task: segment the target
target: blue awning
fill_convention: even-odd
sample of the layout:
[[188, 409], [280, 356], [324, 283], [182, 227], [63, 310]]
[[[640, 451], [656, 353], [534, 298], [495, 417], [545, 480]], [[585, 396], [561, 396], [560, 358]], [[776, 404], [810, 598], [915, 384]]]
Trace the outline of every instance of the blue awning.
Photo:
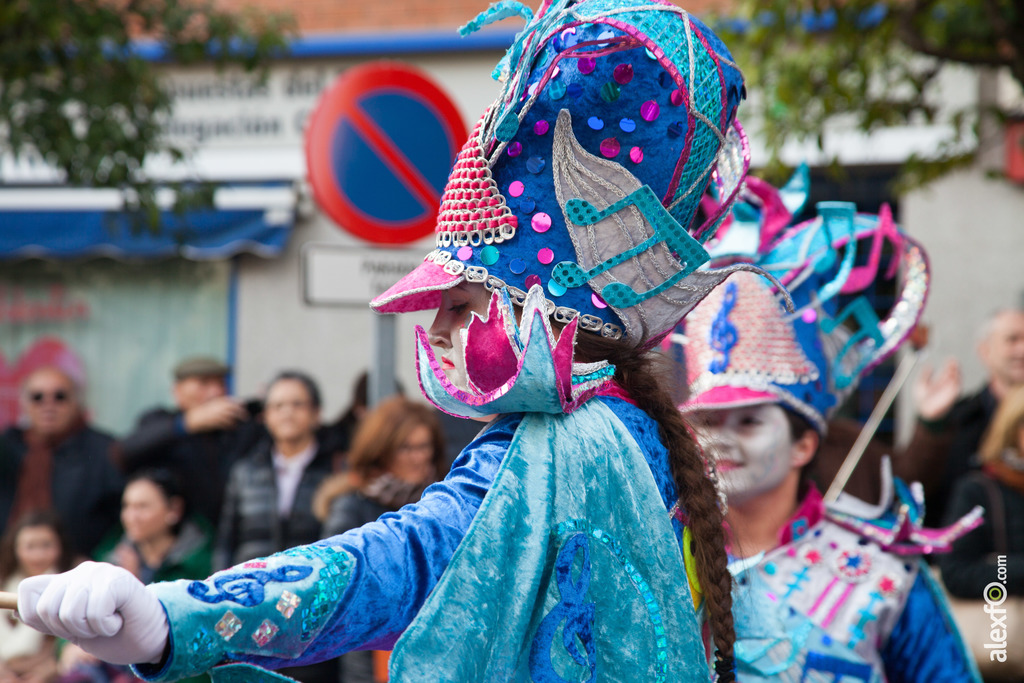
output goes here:
[[168, 210], [162, 212], [160, 230], [133, 229], [130, 218], [118, 210], [124, 205], [120, 193], [111, 190], [58, 188], [0, 189], [0, 259], [11, 260], [34, 257], [56, 259], [104, 256], [129, 260], [177, 256], [197, 260], [224, 259], [243, 252], [272, 258], [282, 253], [294, 223], [295, 191], [289, 184], [257, 187], [223, 187], [216, 190], [214, 208], [177, 215]]

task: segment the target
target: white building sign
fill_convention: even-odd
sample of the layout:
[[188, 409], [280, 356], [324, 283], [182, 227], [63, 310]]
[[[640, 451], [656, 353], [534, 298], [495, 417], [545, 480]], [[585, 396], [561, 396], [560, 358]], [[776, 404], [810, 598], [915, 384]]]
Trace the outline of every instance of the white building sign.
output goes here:
[[344, 305], [366, 307], [372, 299], [382, 293], [421, 263], [425, 253], [423, 249], [392, 249], [358, 248], [324, 244], [309, 243], [303, 246], [302, 260], [304, 300], [311, 305]]

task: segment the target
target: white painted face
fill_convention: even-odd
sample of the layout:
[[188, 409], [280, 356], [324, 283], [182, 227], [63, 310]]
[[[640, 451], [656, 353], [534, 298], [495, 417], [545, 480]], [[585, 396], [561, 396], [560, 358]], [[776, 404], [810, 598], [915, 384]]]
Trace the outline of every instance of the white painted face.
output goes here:
[[789, 423], [783, 408], [776, 404], [764, 404], [754, 406], [702, 411], [691, 415], [691, 421], [695, 428], [697, 439], [707, 455], [714, 461], [721, 484], [730, 504], [739, 504], [773, 490], [782, 484], [794, 467], [794, 444]]
[[442, 293], [442, 301], [428, 334], [429, 343], [434, 346], [443, 370], [450, 381], [457, 387], [464, 390], [469, 389], [461, 331], [469, 322], [472, 313], [485, 314], [490, 300], [490, 294], [482, 284], [462, 283]]

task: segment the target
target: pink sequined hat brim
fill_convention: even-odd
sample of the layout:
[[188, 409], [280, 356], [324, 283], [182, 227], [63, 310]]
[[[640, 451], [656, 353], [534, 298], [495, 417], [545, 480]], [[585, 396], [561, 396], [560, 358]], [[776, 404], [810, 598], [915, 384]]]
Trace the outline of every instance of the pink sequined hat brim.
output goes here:
[[779, 402], [779, 396], [766, 391], [758, 391], [744, 387], [718, 386], [703, 392], [687, 401], [679, 407], [681, 411], [686, 412], [701, 410], [734, 408]]
[[452, 288], [464, 280], [463, 274], [455, 275], [446, 272], [442, 266], [430, 261], [424, 261], [383, 293], [372, 300], [369, 306], [379, 313], [403, 313], [437, 308], [440, 304], [443, 291]]

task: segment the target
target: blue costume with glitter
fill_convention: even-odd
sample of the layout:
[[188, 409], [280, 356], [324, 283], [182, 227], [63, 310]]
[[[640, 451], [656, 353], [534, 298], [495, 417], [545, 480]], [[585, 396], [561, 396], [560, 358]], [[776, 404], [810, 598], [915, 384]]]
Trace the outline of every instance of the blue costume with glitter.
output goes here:
[[[478, 571], [477, 581], [504, 599], [490, 615], [478, 587], [465, 584], [462, 576], [445, 574], [458, 547], [461, 555], [501, 552], [509, 562], [514, 554], [496, 544], [521, 545], [530, 537], [526, 529], [506, 530], [497, 539], [481, 529], [471, 538], [489, 542], [460, 547], [497, 479], [510, 491], [520, 491], [524, 500], [538, 498], [535, 491], [518, 480], [528, 468], [509, 454], [513, 443], [537, 438], [536, 429], [522, 429], [524, 419], [536, 421], [540, 417], [515, 414], [502, 417], [467, 446], [444, 481], [428, 489], [420, 502], [340, 536], [226, 570], [201, 583], [184, 581], [154, 585], [172, 624], [172, 654], [162, 671], [140, 670], [149, 680], [173, 680], [228, 661], [247, 662], [270, 668], [301, 665], [356, 648], [389, 649], [407, 629], [414, 640], [452, 638], [472, 651], [482, 646], [470, 640], [482, 632], [480, 624], [496, 618], [504, 634], [518, 633], [507, 625], [513, 615], [507, 607], [518, 593], [531, 600], [522, 604], [533, 608], [536, 578], [510, 569], [490, 557], [464, 557], [461, 565]], [[677, 498], [656, 424], [640, 410], [621, 398], [597, 397], [570, 416], [546, 418], [548, 428], [563, 432], [561, 421], [567, 421], [574, 438], [559, 444], [577, 443], [577, 450], [565, 459], [585, 468], [608, 450], [589, 440], [603, 421], [635, 439], [639, 464], [653, 475], [644, 494], [656, 497], [661, 519], [651, 527], [661, 532], [662, 561], [676, 560], [673, 574], [654, 573], [650, 579], [674, 575], [671, 596], [683, 596], [650, 608], [638, 583], [646, 580], [641, 570], [653, 553], [632, 547], [612, 552], [601, 541], [602, 530], [614, 542], [616, 526], [609, 524], [606, 529], [578, 518], [600, 519], [594, 512], [558, 521], [566, 527], [535, 530], [538, 545], [551, 544], [556, 551], [587, 537], [593, 580], [626, 582], [634, 588], [636, 610], [648, 624], [660, 609], [673, 616], [668, 624], [686, 626], [660, 649], [687, 667], [674, 669], [666, 680], [707, 678], [697, 616], [687, 590], [681, 550], [682, 526], [668, 513]], [[436, 650], [436, 643], [412, 642], [415, 650], [407, 659], [399, 647], [393, 666], [412, 668], [401, 680], [502, 680], [513, 679], [493, 671], [466, 673], [479, 662], [475, 657], [451, 656], [450, 649]], [[642, 635], [633, 624], [628, 651], [657, 658], [659, 650], [655, 623]], [[509, 647], [511, 672], [521, 665], [532, 672], [542, 665], [531, 662], [532, 639], [521, 650]], [[492, 512], [524, 521], [529, 517], [521, 502], [493, 496], [487, 500], [504, 501], [514, 509]], [[460, 669], [446, 678], [431, 654]], [[452, 614], [460, 615], [454, 632], [436, 626]], [[613, 663], [587, 657], [583, 670], [600, 662], [603, 675]], [[616, 619], [623, 619], [629, 604], [617, 604]], [[606, 505], [609, 497], [603, 492], [592, 504]], [[497, 586], [487, 571], [507, 578]], [[601, 422], [585, 418], [593, 412], [601, 413]], [[554, 566], [572, 566], [574, 556]], [[620, 651], [602, 647], [602, 657]], [[633, 577], [623, 565], [634, 561]], [[590, 643], [602, 641], [596, 628]], [[648, 530], [638, 538], [649, 544]], [[538, 452], [538, 443], [522, 444]], [[625, 629], [633, 622], [623, 621], [617, 627]], [[554, 605], [547, 616], [559, 613]]]
[[751, 560], [734, 560], [737, 670], [739, 681], [812, 680], [946, 682], [979, 681], [971, 655], [966, 652], [941, 591], [920, 558], [922, 553], [946, 544], [971, 527], [975, 520], [969, 517], [939, 537], [920, 528], [923, 509], [907, 487], [889, 480], [888, 495], [895, 498], [872, 507], [850, 498], [827, 508], [813, 486], [780, 534], [779, 546]]
[[[445, 290], [468, 282], [492, 292], [489, 308], [461, 330], [466, 386], [457, 386], [445, 375], [422, 327], [417, 329], [418, 374], [423, 393], [441, 410], [464, 417], [500, 416], [463, 451], [445, 480], [427, 489], [419, 502], [337, 537], [232, 568], [202, 581], [155, 585], [171, 624], [171, 654], [160, 667], [139, 667], [149, 680], [168, 680], [211, 668], [215, 680], [251, 680], [272, 674], [242, 667], [248, 663], [270, 668], [305, 664], [358, 648], [391, 649], [390, 677], [416, 681], [527, 680], [543, 682], [645, 679], [660, 681], [708, 680], [710, 672], [702, 634], [699, 585], [686, 569], [694, 563], [659, 427], [612, 380], [616, 369], [606, 361], [576, 362], [576, 336], [599, 333], [640, 354], [670, 330], [704, 295], [738, 268], [710, 270], [701, 241], [711, 235], [742, 182], [749, 162], [744, 135], [733, 119], [744, 89], [739, 71], [714, 33], [677, 6], [656, 0], [545, 0], [536, 15], [519, 3], [503, 0], [471, 22], [467, 31], [512, 15], [528, 20], [496, 72], [505, 84], [459, 154], [440, 204], [434, 249], [417, 268], [370, 304], [385, 313], [437, 308]], [[699, 224], [693, 216], [706, 189], [722, 200]]]

